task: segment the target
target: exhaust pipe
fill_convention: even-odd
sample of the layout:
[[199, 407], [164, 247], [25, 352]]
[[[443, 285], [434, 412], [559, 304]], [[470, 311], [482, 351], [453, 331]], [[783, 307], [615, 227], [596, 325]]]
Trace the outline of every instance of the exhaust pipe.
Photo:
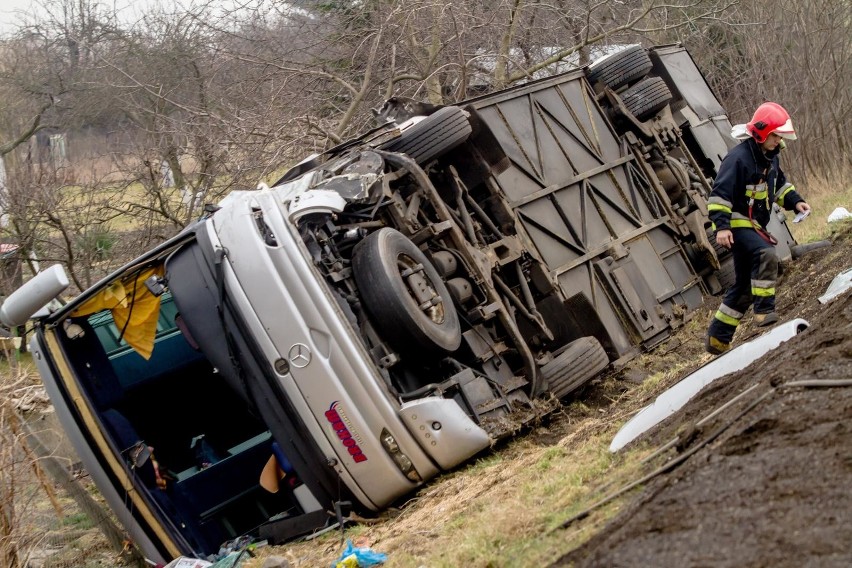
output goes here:
[[791, 246], [790, 248], [793, 259], [797, 259], [813, 251], [831, 246], [831, 242], [827, 240], [823, 240], [810, 243]]

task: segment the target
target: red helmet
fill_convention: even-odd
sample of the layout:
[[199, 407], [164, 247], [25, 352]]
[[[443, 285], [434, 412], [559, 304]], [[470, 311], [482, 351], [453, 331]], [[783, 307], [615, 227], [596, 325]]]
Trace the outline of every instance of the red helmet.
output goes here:
[[760, 105], [755, 112], [751, 120], [747, 125], [748, 130], [754, 139], [759, 143], [764, 142], [769, 134], [774, 133], [786, 139], [796, 139], [796, 135], [788, 112], [779, 104], [772, 102], [767, 102]]

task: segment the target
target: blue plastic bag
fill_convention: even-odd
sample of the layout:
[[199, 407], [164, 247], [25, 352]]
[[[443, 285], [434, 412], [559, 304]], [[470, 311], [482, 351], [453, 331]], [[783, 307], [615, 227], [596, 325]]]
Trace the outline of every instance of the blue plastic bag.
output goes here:
[[341, 555], [331, 566], [331, 568], [343, 567], [348, 568], [352, 566], [353, 556], [357, 567], [362, 568], [383, 564], [387, 559], [387, 554], [376, 552], [368, 548], [362, 548], [354, 547], [351, 540], [347, 540], [345, 549]]
[[249, 554], [243, 550], [244, 551], [235, 551], [228, 554], [214, 563], [210, 568], [237, 568], [250, 558]]

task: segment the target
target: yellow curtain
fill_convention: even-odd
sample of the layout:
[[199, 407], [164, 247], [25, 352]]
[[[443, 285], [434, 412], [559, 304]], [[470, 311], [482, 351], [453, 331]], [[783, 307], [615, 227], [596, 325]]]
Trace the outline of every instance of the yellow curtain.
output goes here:
[[152, 294], [144, 284], [145, 280], [155, 275], [161, 277], [164, 272], [163, 264], [140, 272], [135, 278], [128, 281], [116, 281], [90, 299], [72, 313], [72, 316], [85, 316], [104, 310], [110, 310], [119, 332], [124, 329], [123, 339], [138, 353], [147, 360], [151, 357], [154, 345], [160, 309], [160, 297]]

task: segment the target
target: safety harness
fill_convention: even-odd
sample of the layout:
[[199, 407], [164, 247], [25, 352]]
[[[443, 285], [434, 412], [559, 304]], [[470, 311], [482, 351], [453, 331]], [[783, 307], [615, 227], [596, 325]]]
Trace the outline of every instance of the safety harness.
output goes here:
[[793, 184], [786, 182], [776, 193], [773, 187], [771, 193], [767, 182], [764, 181], [769, 170], [768, 168], [763, 171], [764, 178], [760, 180], [757, 184], [746, 186], [745, 196], [749, 199], [748, 206], [748, 221], [750, 225], [765, 241], [773, 246], [777, 244], [778, 240], [768, 232], [763, 229], [753, 218], [753, 209], [754, 205], [757, 200], [764, 200], [768, 211], [771, 213], [772, 209], [772, 203], [778, 202], [782, 206], [786, 194], [795, 189]]
[[748, 207], [748, 219], [753, 229], [768, 243], [774, 246], [778, 243], [777, 239], [772, 235], [763, 229], [753, 218], [753, 209], [755, 202], [759, 199], [765, 201], [767, 209], [771, 212], [771, 207], [769, 197], [768, 185], [764, 180], [757, 184], [750, 186], [746, 186], [745, 195], [749, 198]]

